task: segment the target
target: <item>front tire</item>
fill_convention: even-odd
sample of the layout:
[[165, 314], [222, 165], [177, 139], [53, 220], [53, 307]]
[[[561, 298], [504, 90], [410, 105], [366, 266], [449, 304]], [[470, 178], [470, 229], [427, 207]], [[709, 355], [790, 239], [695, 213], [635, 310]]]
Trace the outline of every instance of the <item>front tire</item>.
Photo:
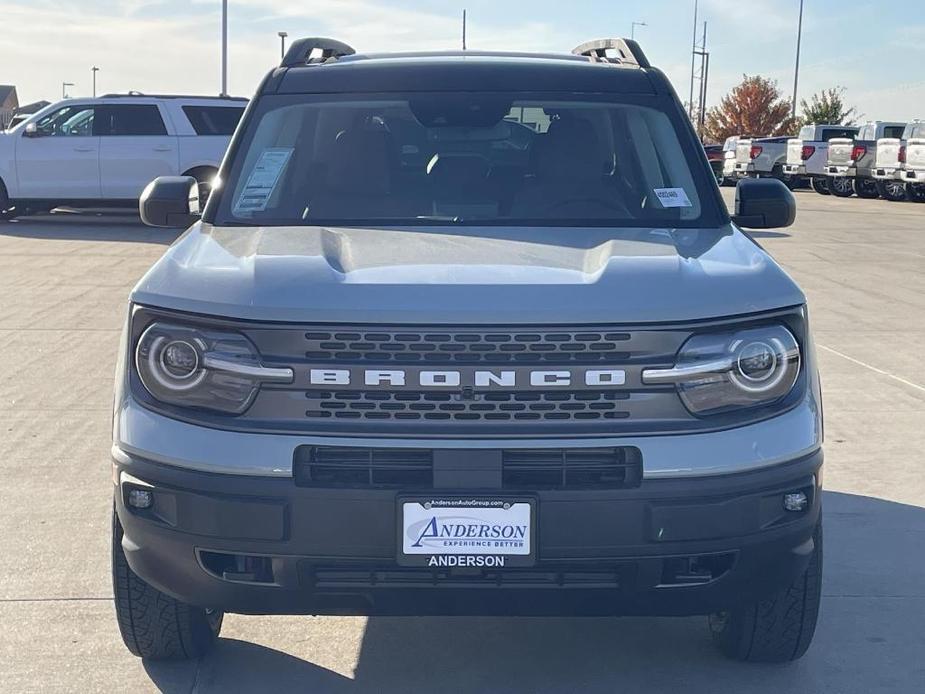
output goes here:
[[201, 657], [213, 647], [221, 628], [223, 616], [222, 611], [209, 611], [180, 602], [154, 588], [135, 574], [128, 565], [122, 546], [123, 529], [114, 511], [112, 526], [112, 576], [117, 620], [124, 643], [135, 656], [155, 660], [181, 660]]
[[822, 565], [822, 526], [820, 521], [814, 534], [814, 550], [807, 569], [786, 588], [758, 602], [726, 612], [710, 616], [709, 621], [714, 643], [723, 654], [732, 659], [742, 661], [779, 663], [793, 661], [803, 656], [811, 643], [817, 622], [821, 593]]
[[835, 196], [845, 198], [850, 197], [855, 193], [853, 180], [847, 177], [838, 176], [838, 177], [833, 176], [827, 179], [827, 184], [829, 192]]
[[888, 180], [886, 181], [878, 181], [877, 186], [878, 192], [882, 198], [896, 202], [904, 201], [907, 197], [905, 184], [901, 181], [895, 180]]
[[811, 179], [811, 184], [814, 191], [821, 195], [830, 195], [827, 183], [824, 179], [816, 178], [815, 177]]
[[9, 199], [7, 190], [2, 180], [0, 180], [0, 222], [11, 220], [20, 214], [20, 213], [13, 205], [11, 200]]

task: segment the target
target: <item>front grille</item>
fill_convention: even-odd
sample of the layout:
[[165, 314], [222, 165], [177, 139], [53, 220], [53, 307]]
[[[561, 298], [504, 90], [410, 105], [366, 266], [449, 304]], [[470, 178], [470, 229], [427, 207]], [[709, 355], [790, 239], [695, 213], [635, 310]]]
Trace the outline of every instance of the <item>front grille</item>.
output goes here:
[[537, 391], [514, 391], [473, 394], [469, 400], [450, 393], [403, 391], [312, 391], [305, 393], [310, 405], [304, 414], [310, 419], [345, 419], [466, 422], [493, 421], [521, 421], [610, 420], [628, 418], [629, 414], [625, 405], [631, 394], [624, 391]]
[[297, 448], [295, 460], [296, 484], [304, 486], [325, 487], [374, 488], [395, 488], [410, 489], [429, 488], [433, 486], [433, 459], [431, 450], [421, 449], [359, 448], [341, 447], [304, 447]]
[[[501, 488], [505, 490], [614, 489], [639, 487], [642, 477], [641, 451], [633, 447], [608, 447], [603, 448], [545, 449], [506, 449], [501, 452]], [[296, 449], [294, 460], [294, 472], [297, 485], [308, 487], [385, 489], [434, 489], [433, 451], [429, 449], [377, 448], [318, 446], [301, 446]]]
[[[679, 348], [692, 333], [690, 326], [582, 326], [554, 327], [510, 326], [447, 326], [251, 325], [241, 330], [255, 346], [267, 365], [293, 368], [293, 383], [264, 385], [236, 424], [264, 431], [314, 433], [325, 435], [371, 435], [423, 437], [482, 436], [492, 437], [587, 436], [669, 429], [675, 431], [702, 426], [684, 407], [674, 387], [642, 383], [643, 368], [672, 366]], [[571, 375], [569, 386], [531, 385], [533, 371], [566, 371]], [[612, 385], [585, 382], [587, 371], [623, 371], [624, 381]], [[457, 372], [459, 385], [438, 387], [421, 379], [428, 372]], [[365, 375], [382, 371], [399, 374], [400, 384], [387, 379], [368, 386]], [[507, 381], [476, 385], [477, 371], [499, 380], [507, 372]], [[335, 374], [330, 381], [315, 381], [313, 373]]]
[[642, 467], [640, 450], [632, 447], [572, 449], [516, 449], [503, 451], [503, 488], [512, 489], [615, 489], [637, 487], [641, 483]]
[[461, 330], [442, 332], [433, 331], [376, 329], [348, 331], [305, 331], [305, 357], [312, 362], [430, 363], [537, 363], [610, 362], [629, 358], [625, 343], [631, 339], [631, 334], [626, 332], [572, 330], [554, 331]]

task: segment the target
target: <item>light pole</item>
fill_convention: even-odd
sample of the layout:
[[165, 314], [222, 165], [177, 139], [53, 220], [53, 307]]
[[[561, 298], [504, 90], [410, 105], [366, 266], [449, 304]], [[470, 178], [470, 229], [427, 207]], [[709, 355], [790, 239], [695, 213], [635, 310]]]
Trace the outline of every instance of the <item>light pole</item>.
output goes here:
[[222, 0], [221, 42], [222, 40], [221, 51], [221, 92], [220, 96], [227, 96], [227, 22], [228, 0]]
[[67, 87], [75, 86], [74, 83], [64, 82], [62, 82], [62, 99], [64, 99], [68, 98], [67, 91]]
[[635, 40], [635, 28], [638, 26], [645, 27], [648, 25], [644, 22], [639, 21], [639, 22], [633, 21], [631, 27], [631, 39]]
[[467, 50], [467, 14], [466, 9], [463, 9], [462, 14], [462, 50]]
[[281, 61], [285, 56], [285, 43], [288, 33], [284, 31], [280, 31], [277, 35], [279, 36], [281, 43], [280, 53]]
[[690, 84], [689, 107], [689, 116], [693, 121], [693, 104], [695, 63], [696, 59], [697, 39], [697, 27], [699, 3], [698, 0], [695, 0], [694, 5], [694, 21], [692, 45], [692, 52], [691, 73]]
[[93, 78], [92, 83], [93, 83], [92, 92], [93, 97], [95, 98], [97, 94], [97, 90], [96, 83], [97, 73], [100, 69], [94, 65], [91, 69], [92, 77]]
[[794, 85], [792, 107], [791, 116], [795, 118], [797, 105], [797, 96], [799, 71], [800, 53], [801, 43], [802, 25], [803, 9], [804, 1], [800, 0], [797, 41]]

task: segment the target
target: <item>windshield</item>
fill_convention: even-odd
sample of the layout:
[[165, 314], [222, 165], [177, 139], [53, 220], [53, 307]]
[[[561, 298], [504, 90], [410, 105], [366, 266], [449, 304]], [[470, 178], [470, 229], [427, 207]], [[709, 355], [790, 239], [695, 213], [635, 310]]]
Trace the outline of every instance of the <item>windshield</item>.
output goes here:
[[[410, 95], [297, 97], [265, 97], [262, 112], [250, 122], [239, 146], [217, 214], [218, 223], [274, 225], [288, 224], [497, 224], [697, 226], [704, 212], [704, 200], [710, 200], [704, 175], [692, 175], [691, 153], [685, 153], [669, 116], [647, 105], [604, 101], [597, 97], [520, 98], [502, 93], [415, 93]], [[716, 222], [715, 200], [706, 212]]]

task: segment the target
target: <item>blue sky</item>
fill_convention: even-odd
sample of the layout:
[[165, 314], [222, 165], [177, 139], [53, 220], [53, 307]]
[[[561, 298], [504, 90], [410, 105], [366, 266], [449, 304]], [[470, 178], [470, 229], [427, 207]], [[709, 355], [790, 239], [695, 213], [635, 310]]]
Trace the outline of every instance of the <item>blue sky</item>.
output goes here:
[[[582, 40], [608, 35], [629, 35], [633, 20], [647, 23], [636, 32], [651, 61], [666, 71], [683, 97], [688, 93], [694, 0], [651, 0], [647, 1], [555, 0], [416, 0], [230, 0], [230, 92], [247, 96], [278, 57], [280, 29], [296, 36], [327, 35], [345, 40], [360, 50], [458, 48], [461, 8], [469, 9], [469, 48], [567, 51]], [[72, 82], [71, 95], [88, 95], [91, 89], [90, 66], [99, 65], [98, 83], [100, 91], [125, 91], [218, 93], [220, 86], [219, 37], [220, 0], [0, 0], [0, 83], [17, 84], [21, 101], [60, 98], [62, 81]], [[836, 84], [847, 88], [847, 100], [868, 118], [887, 120], [925, 117], [925, 0], [806, 0], [800, 91], [802, 96]], [[776, 78], [787, 96], [792, 91], [798, 0], [700, 0], [700, 18], [708, 21], [708, 46], [711, 52], [709, 103], [714, 105], [746, 72]]]

